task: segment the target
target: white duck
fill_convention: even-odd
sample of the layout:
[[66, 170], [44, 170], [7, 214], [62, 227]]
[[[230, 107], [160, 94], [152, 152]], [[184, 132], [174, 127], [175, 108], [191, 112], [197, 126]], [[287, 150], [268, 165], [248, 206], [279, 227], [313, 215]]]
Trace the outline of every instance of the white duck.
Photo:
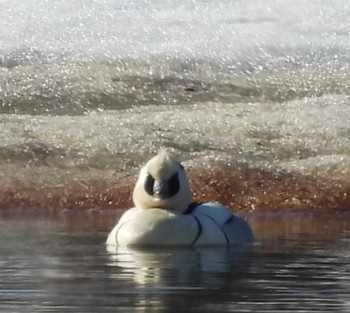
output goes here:
[[192, 202], [192, 195], [183, 166], [177, 161], [171, 158], [165, 150], [161, 150], [158, 154], [149, 161], [141, 170], [133, 194], [134, 207], [125, 212], [107, 238], [107, 245], [140, 247], [153, 246], [166, 246], [170, 247], [179, 246], [194, 246], [198, 247], [211, 246], [228, 246], [253, 242], [252, 230], [242, 218], [232, 214], [226, 207], [215, 203], [205, 203], [201, 204]]

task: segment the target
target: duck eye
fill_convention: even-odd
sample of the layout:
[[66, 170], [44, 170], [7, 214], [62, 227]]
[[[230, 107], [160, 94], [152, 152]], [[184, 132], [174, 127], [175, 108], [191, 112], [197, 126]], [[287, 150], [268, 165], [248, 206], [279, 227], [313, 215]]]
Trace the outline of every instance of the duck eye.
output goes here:
[[145, 191], [150, 195], [152, 196], [153, 194], [153, 189], [155, 180], [152, 175], [148, 173], [145, 183], [144, 188], [145, 186]]
[[180, 184], [178, 174], [179, 173], [175, 173], [169, 180], [169, 197], [171, 197], [178, 193], [178, 192], [180, 189]]

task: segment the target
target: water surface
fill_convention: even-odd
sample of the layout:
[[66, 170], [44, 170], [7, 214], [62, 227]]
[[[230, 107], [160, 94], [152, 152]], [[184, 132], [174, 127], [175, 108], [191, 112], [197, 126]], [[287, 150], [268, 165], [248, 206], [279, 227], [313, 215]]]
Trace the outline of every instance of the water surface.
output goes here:
[[[214, 249], [124, 250], [106, 249], [104, 242], [109, 227], [103, 221], [92, 223], [83, 215], [50, 218], [25, 218], [3, 217], [0, 222], [1, 238], [0, 308], [2, 312], [162, 312], [190, 311], [207, 312], [237, 311], [242, 312], [345, 312], [349, 311], [350, 281], [349, 254], [350, 243], [349, 238], [350, 222], [342, 217], [327, 218], [307, 217], [309, 228], [304, 227], [303, 222], [296, 225], [297, 219], [302, 220], [301, 215], [283, 219], [284, 231], [267, 231], [266, 218], [250, 216], [249, 219], [256, 231], [257, 237], [262, 237], [250, 248]], [[112, 225], [114, 213], [102, 218]], [[327, 231], [327, 225], [337, 225], [337, 231]], [[282, 218], [269, 216], [268, 220], [277, 223]], [[259, 230], [259, 226], [265, 229], [264, 235]]]

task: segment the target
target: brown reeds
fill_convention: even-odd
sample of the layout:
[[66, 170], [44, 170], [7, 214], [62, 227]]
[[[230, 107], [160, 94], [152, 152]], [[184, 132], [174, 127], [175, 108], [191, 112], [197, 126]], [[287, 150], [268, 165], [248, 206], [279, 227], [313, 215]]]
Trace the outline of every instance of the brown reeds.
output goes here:
[[228, 165], [224, 163], [211, 164], [206, 170], [195, 169], [190, 169], [191, 182], [196, 200], [201, 202], [212, 201], [217, 201], [229, 207], [235, 212], [260, 211], [284, 211], [282, 210], [300, 211], [304, 210], [311, 211], [342, 211], [350, 209], [350, 182], [342, 182], [304, 175], [297, 173], [278, 172], [252, 168], [242, 165]]
[[[222, 162], [213, 162], [203, 167], [189, 167], [188, 173], [195, 200], [200, 202], [217, 201], [231, 208], [234, 212], [267, 211], [283, 211], [288, 210], [330, 212], [350, 210], [350, 181], [335, 181], [293, 173], [277, 172], [253, 168], [243, 165], [232, 165]], [[124, 209], [132, 206], [131, 195], [136, 176], [130, 174], [130, 176], [108, 181], [94, 179], [86, 181], [67, 180], [56, 186], [38, 185], [24, 181], [15, 183], [7, 182], [0, 182], [0, 209], [69, 209], [74, 208], [99, 210], [109, 208], [119, 208]]]

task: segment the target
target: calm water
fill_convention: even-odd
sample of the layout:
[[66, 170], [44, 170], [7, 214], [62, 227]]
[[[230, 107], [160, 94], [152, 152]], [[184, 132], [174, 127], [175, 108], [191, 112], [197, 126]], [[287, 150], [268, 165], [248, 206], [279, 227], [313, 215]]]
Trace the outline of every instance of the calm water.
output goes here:
[[[258, 236], [262, 236], [251, 249], [213, 250], [190, 250], [108, 251], [104, 244], [107, 232], [105, 223], [92, 225], [91, 221], [82, 222], [84, 216], [63, 218], [15, 218], [3, 217], [0, 223], [1, 235], [0, 312], [180, 312], [192, 310], [198, 312], [222, 312], [226, 311], [247, 312], [347, 312], [350, 308], [350, 292], [349, 235], [350, 227], [349, 218], [308, 218], [310, 228], [302, 227], [287, 234], [271, 232], [271, 238], [259, 232], [258, 225], [263, 226], [266, 221], [279, 223], [273, 218], [250, 217]], [[336, 232], [327, 233], [327, 225], [339, 225]], [[282, 219], [285, 225], [295, 223], [295, 217]], [[319, 223], [323, 224], [324, 232], [320, 234]]]

